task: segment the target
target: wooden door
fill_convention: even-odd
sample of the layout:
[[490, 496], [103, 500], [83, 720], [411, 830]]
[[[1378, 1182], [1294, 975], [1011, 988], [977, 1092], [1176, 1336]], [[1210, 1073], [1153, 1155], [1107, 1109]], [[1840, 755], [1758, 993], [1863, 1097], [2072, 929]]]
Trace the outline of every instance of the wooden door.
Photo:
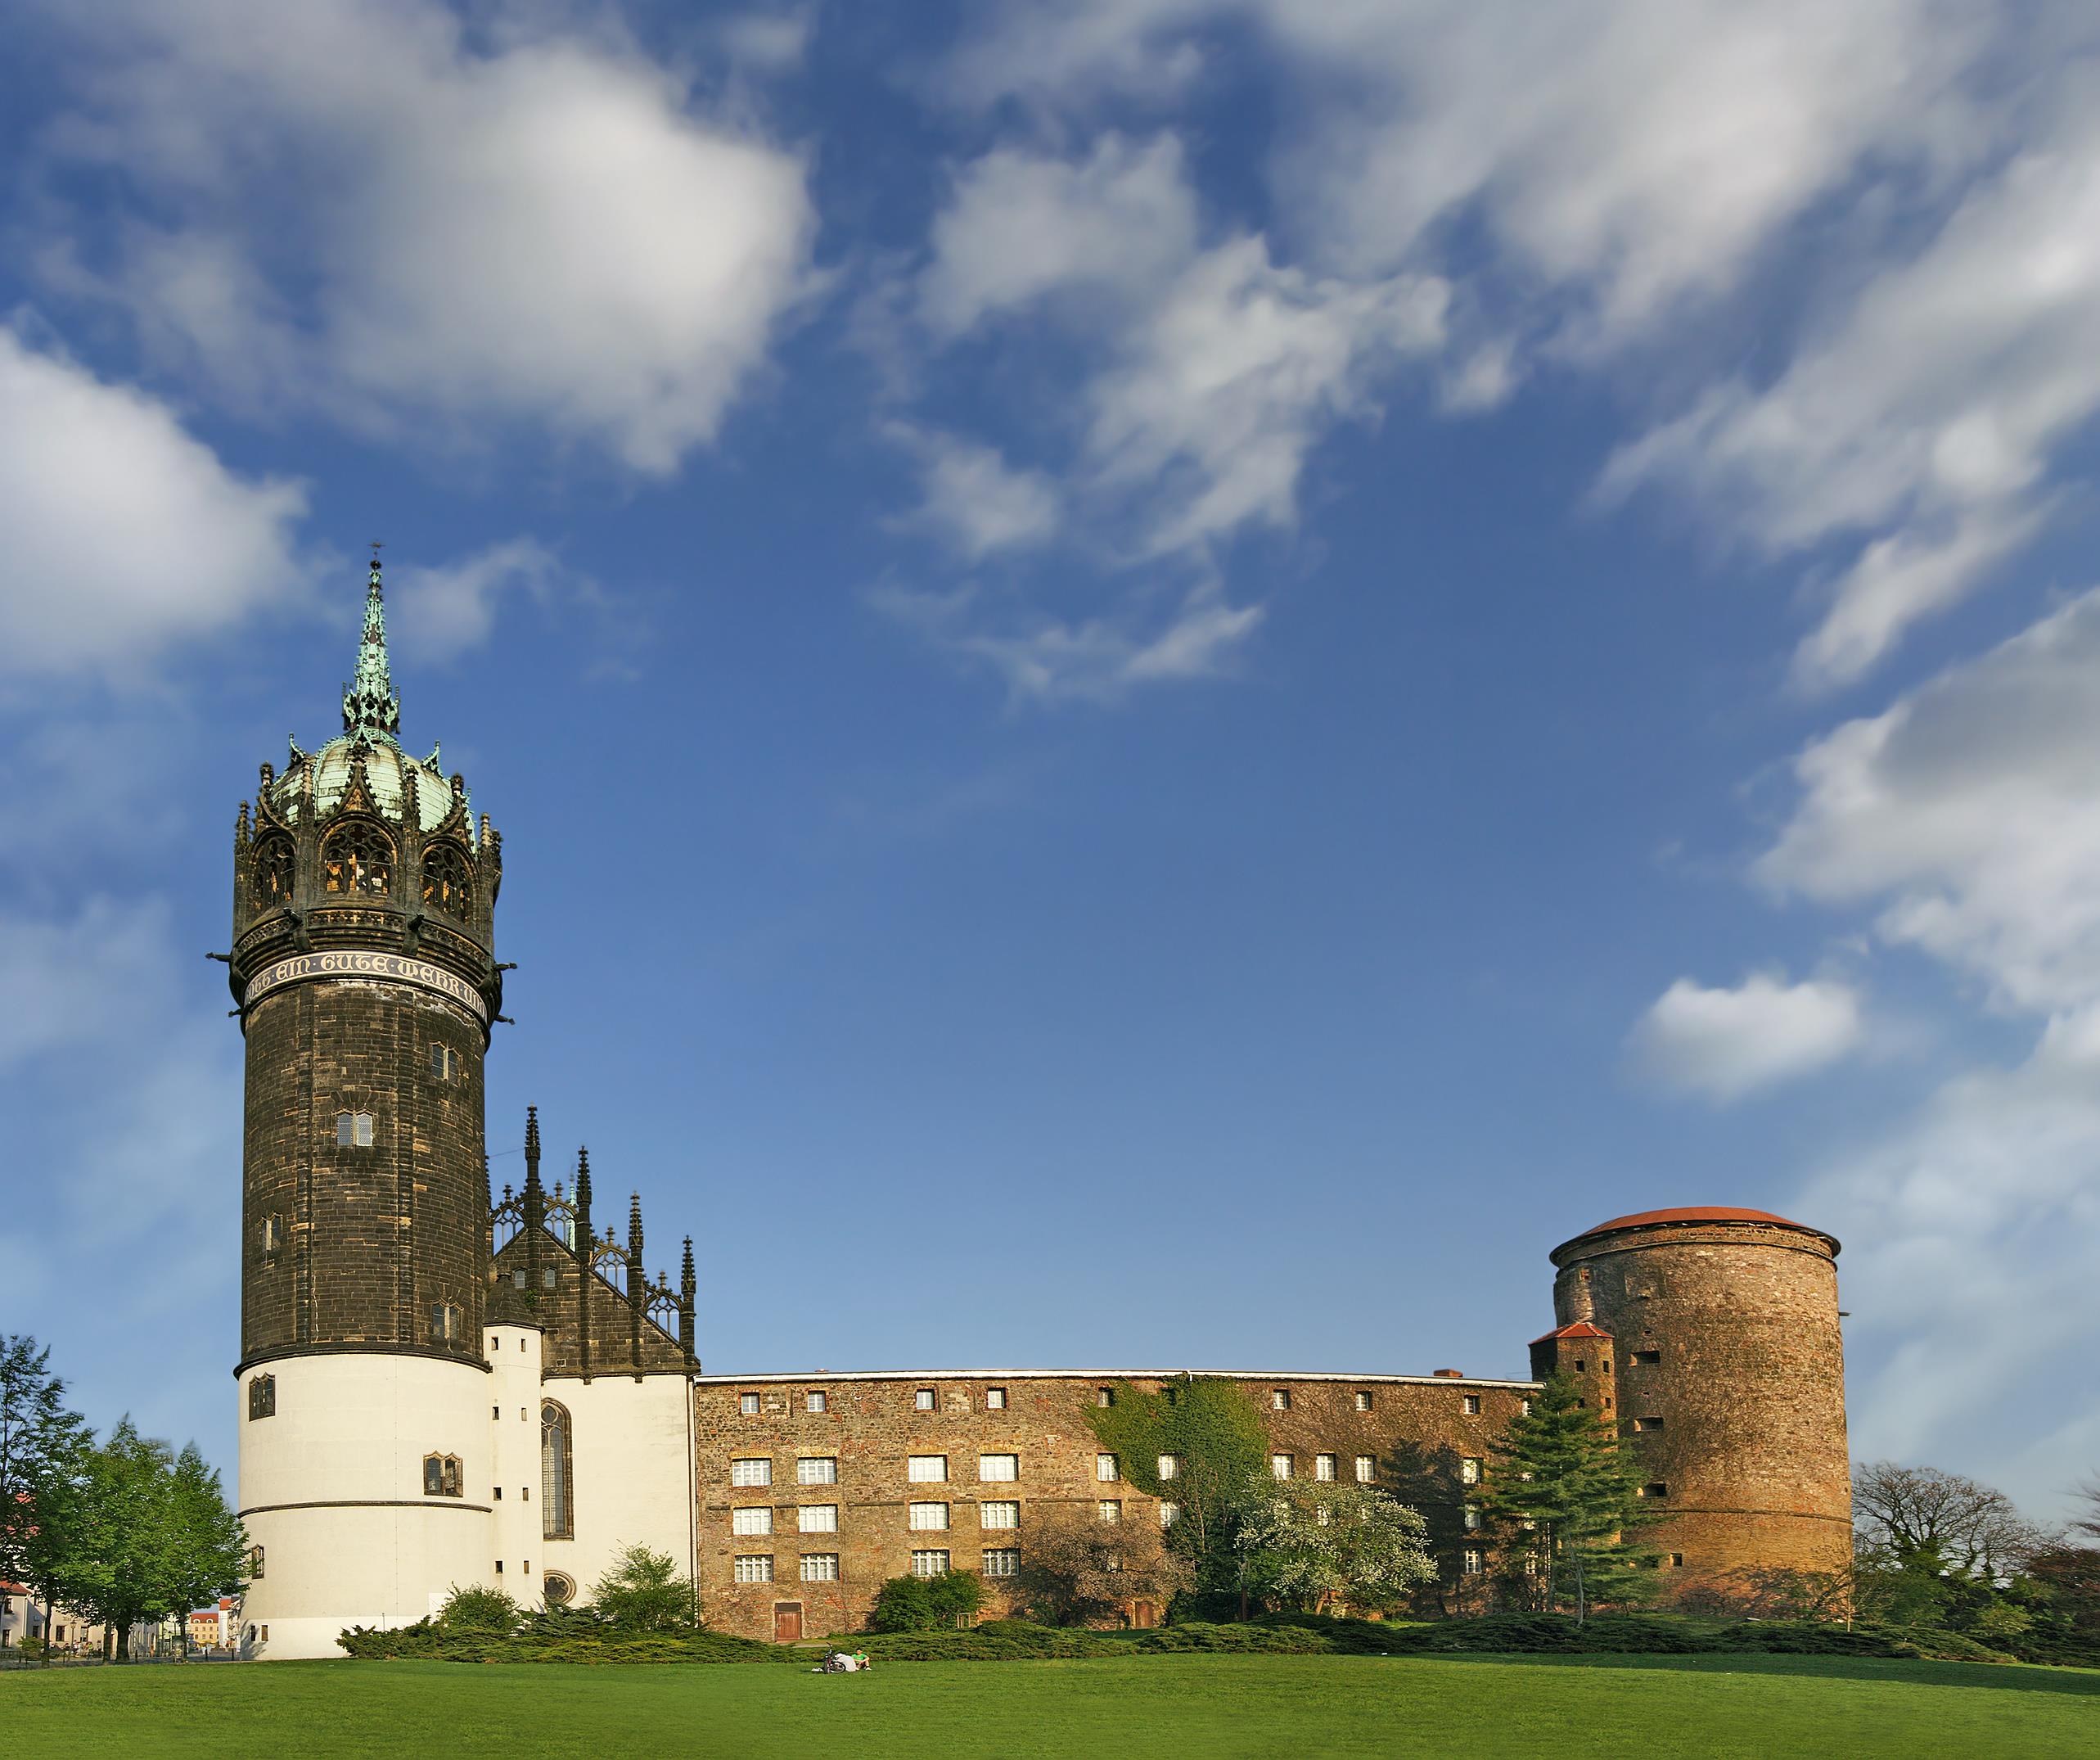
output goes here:
[[775, 1609], [775, 1639], [777, 1642], [787, 1643], [799, 1642], [801, 1639], [803, 1609], [800, 1604], [777, 1604]]

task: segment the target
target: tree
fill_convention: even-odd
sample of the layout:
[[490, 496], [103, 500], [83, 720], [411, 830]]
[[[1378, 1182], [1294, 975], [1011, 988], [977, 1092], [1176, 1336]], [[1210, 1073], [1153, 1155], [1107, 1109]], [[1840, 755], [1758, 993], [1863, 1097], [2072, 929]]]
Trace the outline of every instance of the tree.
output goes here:
[[21, 1582], [44, 1604], [47, 1624], [55, 1585], [77, 1518], [75, 1495], [92, 1435], [84, 1420], [65, 1406], [63, 1381], [48, 1371], [48, 1352], [28, 1335], [0, 1335], [0, 1579]]
[[985, 1595], [980, 1577], [972, 1571], [950, 1571], [931, 1577], [908, 1575], [887, 1579], [878, 1590], [869, 1616], [868, 1629], [877, 1633], [951, 1628], [966, 1623], [980, 1610]]
[[1188, 1561], [1168, 1549], [1156, 1523], [1150, 1520], [1103, 1522], [1092, 1510], [1033, 1505], [1029, 1531], [1024, 1539], [1015, 1593], [1039, 1619], [1055, 1624], [1108, 1624], [1120, 1622], [1131, 1602], [1142, 1600], [1164, 1604], [1187, 1586], [1194, 1573]]
[[1234, 1542], [1244, 1586], [1265, 1600], [1296, 1610], [1319, 1612], [1335, 1604], [1381, 1611], [1396, 1604], [1411, 1589], [1434, 1580], [1436, 1572], [1426, 1546], [1426, 1524], [1420, 1513], [1375, 1488], [1345, 1483], [1277, 1480], [1264, 1473], [1245, 1481], [1238, 1503]]
[[247, 1532], [223, 1496], [217, 1471], [208, 1466], [193, 1442], [186, 1444], [175, 1457], [167, 1493], [166, 1559], [169, 1579], [168, 1589], [174, 1609], [183, 1618], [186, 1646], [188, 1611], [197, 1604], [241, 1591], [249, 1546]]
[[1489, 1448], [1494, 1468], [1480, 1490], [1478, 1505], [1497, 1525], [1510, 1550], [1527, 1559], [1544, 1577], [1546, 1609], [1557, 1610], [1561, 1583], [1571, 1588], [1579, 1622], [1596, 1600], [1634, 1599], [1649, 1582], [1635, 1577], [1626, 1537], [1656, 1514], [1640, 1501], [1638, 1462], [1602, 1415], [1584, 1407], [1575, 1381], [1557, 1374]]
[[592, 1606], [615, 1625], [638, 1631], [664, 1631], [689, 1629], [697, 1624], [692, 1580], [678, 1573], [673, 1559], [638, 1543], [620, 1550], [611, 1566], [592, 1589]]
[[1996, 1582], [2020, 1569], [2044, 1541], [2041, 1531], [2022, 1517], [2005, 1494], [1960, 1475], [1885, 1461], [1859, 1465], [1854, 1474], [1854, 1526], [1870, 1544], [1886, 1548], [1900, 1568]]

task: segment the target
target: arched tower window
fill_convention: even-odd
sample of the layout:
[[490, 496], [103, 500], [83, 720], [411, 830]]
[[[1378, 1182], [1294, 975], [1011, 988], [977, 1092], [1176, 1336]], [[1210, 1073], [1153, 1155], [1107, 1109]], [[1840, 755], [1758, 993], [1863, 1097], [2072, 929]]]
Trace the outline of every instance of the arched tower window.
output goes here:
[[543, 1536], [549, 1540], [573, 1538], [571, 1419], [566, 1410], [557, 1401], [546, 1401], [542, 1407]]
[[390, 842], [376, 827], [355, 821], [335, 831], [322, 846], [322, 859], [325, 888], [330, 894], [366, 893], [383, 895], [390, 891], [394, 853]]
[[295, 855], [291, 841], [279, 834], [262, 838], [255, 848], [251, 872], [251, 896], [255, 909], [265, 911], [288, 906], [291, 904]]
[[471, 869], [466, 855], [456, 846], [446, 841], [432, 843], [423, 851], [421, 866], [421, 896], [424, 905], [462, 920], [471, 918], [473, 907], [473, 882]]

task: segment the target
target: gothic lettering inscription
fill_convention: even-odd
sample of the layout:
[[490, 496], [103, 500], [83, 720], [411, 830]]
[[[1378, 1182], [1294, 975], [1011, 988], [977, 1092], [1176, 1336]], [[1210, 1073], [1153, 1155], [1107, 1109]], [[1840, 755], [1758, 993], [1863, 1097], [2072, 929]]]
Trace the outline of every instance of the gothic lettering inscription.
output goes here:
[[324, 978], [370, 978], [408, 984], [432, 991], [463, 1006], [485, 1024], [487, 1008], [475, 987], [455, 974], [430, 963], [397, 954], [375, 951], [344, 950], [298, 955], [282, 959], [262, 969], [247, 986], [243, 1007], [251, 1007], [270, 992], [291, 984]]

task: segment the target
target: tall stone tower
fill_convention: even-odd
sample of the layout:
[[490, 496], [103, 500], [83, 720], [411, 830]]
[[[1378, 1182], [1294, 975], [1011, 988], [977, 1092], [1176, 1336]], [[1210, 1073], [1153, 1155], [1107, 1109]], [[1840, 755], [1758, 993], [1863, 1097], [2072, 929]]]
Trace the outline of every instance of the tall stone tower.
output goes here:
[[310, 753], [293, 742], [283, 774], [264, 764], [253, 811], [243, 802], [237, 824], [231, 982], [246, 1042], [242, 1214], [240, 1499], [255, 1548], [245, 1620], [265, 1654], [331, 1655], [341, 1626], [418, 1618], [428, 1612], [429, 1585], [480, 1582], [488, 1569], [489, 1369], [481, 1349], [489, 1246], [482, 1063], [502, 997], [491, 919], [501, 875], [500, 838], [471, 814], [464, 780], [403, 751], [388, 665], [380, 566], [374, 558], [354, 679], [342, 696], [342, 733]]
[[1679, 1584], [1710, 1582], [1748, 1566], [1835, 1572], [1850, 1559], [1851, 1510], [1834, 1237], [1762, 1211], [1705, 1206], [1650, 1212], [1607, 1221], [1554, 1249], [1556, 1329], [1531, 1345], [1534, 1376], [1566, 1371], [1633, 1441], [1661, 1519], [1641, 1538], [1674, 1567]]

